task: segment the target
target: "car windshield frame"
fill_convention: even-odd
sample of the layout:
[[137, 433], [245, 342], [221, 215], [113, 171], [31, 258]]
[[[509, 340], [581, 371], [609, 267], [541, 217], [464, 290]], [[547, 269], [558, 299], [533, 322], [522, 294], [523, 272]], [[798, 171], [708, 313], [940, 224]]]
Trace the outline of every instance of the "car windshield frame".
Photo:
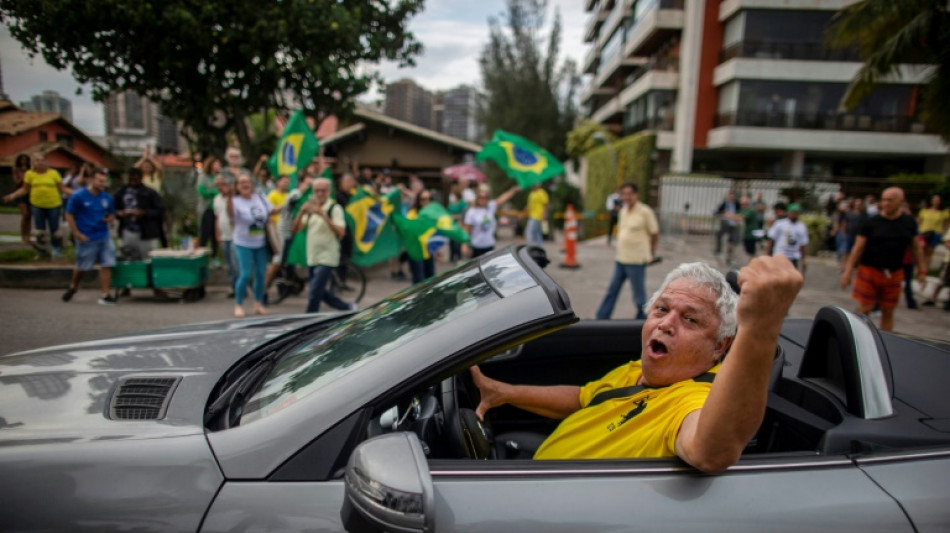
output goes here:
[[465, 317], [486, 305], [536, 287], [538, 283], [512, 254], [502, 254], [480, 262], [471, 262], [432, 280], [408, 288], [363, 311], [344, 319], [301, 342], [294, 343], [287, 351], [279, 356], [269, 373], [247, 397], [238, 414], [242, 425], [264, 418], [293, 404], [343, 376], [395, 350], [435, 329]]

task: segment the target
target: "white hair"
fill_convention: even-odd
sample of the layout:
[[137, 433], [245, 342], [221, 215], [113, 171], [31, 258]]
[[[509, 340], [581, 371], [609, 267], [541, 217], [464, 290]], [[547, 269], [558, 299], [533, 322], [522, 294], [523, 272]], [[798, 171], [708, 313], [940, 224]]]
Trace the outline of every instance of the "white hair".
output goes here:
[[715, 297], [715, 306], [721, 322], [717, 331], [717, 342], [736, 335], [737, 327], [736, 309], [738, 300], [738, 296], [728, 283], [722, 273], [705, 263], [699, 262], [681, 264], [667, 275], [662, 284], [649, 300], [647, 307], [651, 309], [658, 298], [670, 283], [679, 279], [689, 280], [696, 288], [710, 291]]

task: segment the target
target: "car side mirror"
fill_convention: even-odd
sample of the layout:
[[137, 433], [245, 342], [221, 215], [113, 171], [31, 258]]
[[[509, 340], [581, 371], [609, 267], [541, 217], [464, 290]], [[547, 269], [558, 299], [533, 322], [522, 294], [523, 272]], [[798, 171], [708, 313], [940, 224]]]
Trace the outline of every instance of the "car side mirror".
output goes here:
[[352, 533], [394, 531], [405, 532], [432, 532], [434, 528], [434, 490], [422, 446], [416, 434], [408, 431], [384, 435], [365, 441], [354, 450], [348, 462], [345, 472], [345, 497], [341, 512], [341, 518], [345, 529]]

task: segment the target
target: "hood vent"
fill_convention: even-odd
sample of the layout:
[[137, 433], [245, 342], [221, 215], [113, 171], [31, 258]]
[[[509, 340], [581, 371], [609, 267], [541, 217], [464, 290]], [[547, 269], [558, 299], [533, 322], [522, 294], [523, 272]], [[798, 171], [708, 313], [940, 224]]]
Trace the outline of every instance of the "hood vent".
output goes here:
[[181, 377], [138, 377], [127, 379], [120, 383], [110, 402], [109, 413], [110, 418], [114, 420], [154, 420], [164, 418], [169, 400]]

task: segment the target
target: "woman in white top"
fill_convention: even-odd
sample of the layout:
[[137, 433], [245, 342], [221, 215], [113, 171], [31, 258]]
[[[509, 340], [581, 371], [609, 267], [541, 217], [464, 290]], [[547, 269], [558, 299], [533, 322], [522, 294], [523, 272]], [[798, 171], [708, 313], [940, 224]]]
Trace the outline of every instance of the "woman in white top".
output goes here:
[[497, 206], [508, 201], [521, 187], [516, 185], [494, 199], [490, 199], [489, 190], [480, 188], [476, 196], [474, 205], [470, 206], [464, 215], [463, 226], [470, 236], [471, 241], [472, 257], [474, 258], [492, 251], [495, 245], [495, 231], [497, 223], [495, 217]]
[[233, 227], [233, 248], [239, 267], [239, 272], [235, 288], [235, 316], [240, 318], [245, 316], [243, 302], [248, 284], [253, 274], [254, 280], [253, 291], [255, 300], [254, 312], [261, 315], [266, 314], [264, 304], [266, 267], [270, 259], [266, 241], [266, 224], [273, 207], [263, 194], [256, 193], [250, 175], [243, 171], [237, 178], [236, 186], [237, 196], [232, 194], [228, 199], [228, 211]]

